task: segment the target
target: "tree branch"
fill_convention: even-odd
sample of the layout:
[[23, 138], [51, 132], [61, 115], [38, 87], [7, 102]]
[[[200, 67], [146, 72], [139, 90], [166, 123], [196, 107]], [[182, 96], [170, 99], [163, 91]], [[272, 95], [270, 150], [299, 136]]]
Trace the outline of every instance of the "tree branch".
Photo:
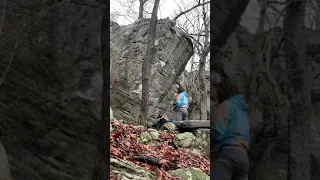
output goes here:
[[205, 34], [197, 33], [189, 33], [189, 35], [194, 36], [203, 36], [204, 38]]
[[173, 21], [175, 21], [181, 16], [189, 12], [198, 7], [202, 6], [206, 4], [209, 4], [211, 2], [209, 1], [207, 2], [201, 3], [194, 6], [189, 9], [186, 10], [181, 12], [175, 17], [174, 16]]

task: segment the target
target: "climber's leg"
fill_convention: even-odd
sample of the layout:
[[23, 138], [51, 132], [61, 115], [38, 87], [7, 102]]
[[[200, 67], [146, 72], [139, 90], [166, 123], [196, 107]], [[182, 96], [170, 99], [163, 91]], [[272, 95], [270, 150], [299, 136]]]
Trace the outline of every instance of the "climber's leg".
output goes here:
[[209, 172], [212, 173], [213, 177], [214, 180], [247, 180], [247, 177], [249, 169], [249, 159], [247, 153], [241, 151], [236, 149], [230, 148], [222, 148], [218, 155], [217, 159], [213, 162], [213, 172]]
[[182, 121], [183, 117], [183, 114], [179, 109], [176, 113], [176, 121]]
[[213, 170], [214, 171], [210, 172], [210, 176], [211, 176], [213, 180], [232, 180], [232, 166], [230, 162], [226, 159], [219, 157], [212, 163], [213, 169]]

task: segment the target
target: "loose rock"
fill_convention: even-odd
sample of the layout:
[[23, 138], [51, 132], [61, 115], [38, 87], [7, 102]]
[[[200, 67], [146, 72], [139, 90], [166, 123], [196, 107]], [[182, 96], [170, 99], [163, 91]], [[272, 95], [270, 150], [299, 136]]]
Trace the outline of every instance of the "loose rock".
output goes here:
[[190, 147], [195, 139], [195, 137], [192, 133], [188, 132], [184, 132], [186, 133], [181, 133], [177, 135], [173, 141], [174, 145], [179, 148], [183, 148]]
[[163, 125], [161, 128], [161, 130], [167, 130], [172, 132], [173, 131], [177, 130], [176, 126], [172, 123], [169, 122], [164, 124]]
[[178, 176], [183, 180], [210, 180], [210, 177], [199, 169], [197, 168], [187, 168], [183, 169], [180, 169], [168, 172], [172, 175]]
[[140, 138], [139, 136], [138, 142], [144, 144], [151, 142], [152, 138], [150, 134], [147, 132], [143, 132], [142, 134], [141, 132]]

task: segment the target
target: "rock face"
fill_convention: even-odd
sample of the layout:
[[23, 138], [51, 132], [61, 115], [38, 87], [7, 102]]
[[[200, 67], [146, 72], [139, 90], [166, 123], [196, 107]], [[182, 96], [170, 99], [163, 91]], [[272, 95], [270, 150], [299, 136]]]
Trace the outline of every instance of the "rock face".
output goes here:
[[199, 129], [201, 128], [194, 130], [194, 134], [196, 138], [195, 140], [196, 142], [195, 141], [196, 146], [202, 149], [210, 149], [210, 129]]
[[[287, 144], [288, 140], [286, 122], [277, 123], [278, 135], [273, 134], [275, 127], [273, 115], [273, 108], [265, 103], [263, 102], [273, 103], [274, 99], [270, 98], [270, 96], [266, 96], [269, 92], [262, 90], [258, 94], [260, 98], [255, 104], [250, 104], [250, 106], [254, 108], [249, 108], [251, 120], [255, 127], [252, 133], [250, 157], [251, 157], [251, 178], [259, 180], [268, 180], [277, 179], [282, 180], [286, 179], [287, 159]], [[223, 56], [224, 68], [233, 81], [243, 88], [247, 85], [250, 74], [255, 44], [254, 39], [243, 27], [239, 26], [229, 39]], [[320, 85], [319, 87], [320, 77], [316, 75], [320, 73], [319, 51], [317, 50], [320, 44], [319, 33], [318, 31], [310, 31], [307, 33], [308, 41], [308, 58], [313, 59], [312, 63], [313, 67], [310, 71], [313, 77], [312, 87], [313, 113], [312, 118], [313, 124], [312, 135], [310, 138], [312, 151], [311, 155], [312, 159], [311, 165], [312, 171], [312, 179], [319, 179], [319, 174], [317, 170], [319, 168], [320, 160], [320, 135], [319, 112], [320, 108], [319, 103]], [[270, 63], [271, 74], [275, 77], [281, 77], [283, 71], [281, 62], [285, 62], [283, 58], [279, 57], [279, 58]], [[277, 34], [281, 37], [278, 32], [274, 32], [273, 37], [277, 37]], [[286, 111], [282, 111], [283, 115], [285, 116]]]
[[169, 171], [170, 173], [170, 174], [178, 176], [183, 180], [210, 180], [210, 178], [207, 174], [203, 173], [200, 169], [196, 168], [184, 168], [186, 169], [181, 169]]
[[[111, 104], [114, 109], [114, 114], [115, 118], [136, 121], [139, 115], [140, 102], [142, 86], [141, 73], [143, 59], [146, 52], [148, 37], [149, 20], [145, 19], [130, 25], [124, 26], [120, 26], [116, 23], [111, 23], [111, 62], [112, 66], [111, 73]], [[158, 115], [168, 113], [171, 108], [172, 101], [174, 98], [174, 93], [177, 81], [179, 83], [179, 77], [183, 72], [188, 61], [193, 54], [193, 47], [192, 42], [189, 37], [178, 28], [172, 25], [171, 20], [167, 19], [158, 20], [157, 27], [156, 43], [154, 45], [157, 50], [154, 62], [151, 62], [150, 91], [150, 97], [149, 116], [151, 120], [156, 119]]]
[[11, 180], [10, 173], [10, 169], [8, 160], [6, 151], [1, 142], [0, 143], [0, 179], [3, 180]]
[[111, 158], [110, 159], [110, 165], [113, 170], [112, 171], [113, 174], [120, 178], [120, 180], [137, 180], [135, 179], [142, 180], [149, 180], [156, 179], [155, 175], [145, 170], [141, 167], [129, 161], [119, 159]]
[[[47, 11], [40, 17], [36, 13], [53, 5], [57, 5], [60, 1], [45, 1], [40, 7], [38, 2], [33, 0], [21, 2], [17, 0], [8, 1], [5, 23], [0, 42], [0, 66], [1, 78], [8, 65], [12, 55], [14, 54], [13, 62], [4, 81], [0, 87], [0, 139], [7, 152], [13, 179], [18, 180], [30, 179], [37, 180], [57, 180], [90, 179], [99, 137], [100, 102], [101, 86], [101, 60], [100, 53], [101, 9], [102, 5], [93, 0], [73, 1], [62, 6], [58, 6]], [[115, 53], [119, 52], [120, 58], [111, 62], [113, 68], [122, 67], [120, 61], [124, 59], [133, 71], [126, 72], [127, 81], [123, 83], [116, 81], [112, 84], [111, 99], [114, 105], [113, 112], [115, 118], [119, 118], [119, 109], [124, 108], [122, 116], [130, 115], [131, 118], [136, 116], [135, 110], [140, 105], [139, 93], [134, 93], [135, 87], [139, 85], [141, 74], [139, 74], [144, 50], [148, 19], [129, 26], [121, 27], [111, 26], [112, 46], [117, 47]], [[166, 101], [166, 107], [162, 107], [165, 111], [169, 102], [168, 97], [172, 97], [172, 90], [176, 74], [181, 74], [193, 51], [191, 42], [180, 30], [167, 24], [168, 20], [159, 20], [157, 32], [157, 43], [158, 53], [152, 69], [153, 87], [151, 97], [154, 101], [157, 97], [163, 97], [162, 101]], [[17, 38], [13, 32], [17, 31], [17, 27], [29, 24], [20, 35], [23, 39], [19, 49], [14, 51], [13, 47]], [[150, 114], [155, 115], [155, 110], [151, 107]], [[125, 84], [129, 87], [118, 86]], [[153, 108], [158, 104], [152, 104]]]
[[[4, 81], [0, 87], [0, 139], [7, 152], [10, 166], [12, 179], [17, 180], [44, 180], [76, 180], [90, 179], [94, 163], [96, 148], [98, 143], [99, 129], [98, 122], [100, 118], [99, 86], [99, 73], [101, 64], [100, 51], [101, 9], [102, 5], [92, 0], [71, 2], [46, 11], [41, 17], [36, 13], [52, 5], [57, 5], [60, 1], [45, 1], [41, 4], [35, 0], [25, 1], [12, 0], [7, 2], [7, 10], [0, 42], [0, 66], [1, 78], [7, 66], [13, 51], [13, 47], [17, 39], [17, 35], [13, 32], [30, 22], [36, 17], [35, 21], [25, 28], [21, 34], [22, 38], [21, 46], [16, 52], [12, 64]], [[0, 6], [3, 7], [2, 1]]]

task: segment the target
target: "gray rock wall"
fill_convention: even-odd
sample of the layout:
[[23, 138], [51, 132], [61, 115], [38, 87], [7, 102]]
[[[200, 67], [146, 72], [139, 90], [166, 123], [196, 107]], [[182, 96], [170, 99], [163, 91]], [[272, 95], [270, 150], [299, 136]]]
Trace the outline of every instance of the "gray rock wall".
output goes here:
[[[145, 19], [129, 25], [121, 26], [115, 23], [111, 23], [111, 59], [112, 67], [111, 74], [113, 83], [111, 87], [111, 104], [114, 109], [116, 119], [117, 118], [136, 121], [139, 115], [140, 109], [140, 102], [142, 86], [141, 72], [143, 59], [146, 51], [148, 36], [149, 20]], [[171, 103], [175, 97], [174, 91], [179, 77], [183, 72], [188, 61], [193, 54], [193, 46], [190, 38], [178, 28], [173, 25], [171, 20], [167, 19], [158, 20], [157, 27], [157, 32], [155, 45], [157, 52], [154, 62], [151, 62], [152, 66], [150, 80], [150, 95], [149, 118], [151, 121], [155, 119], [160, 115], [167, 113], [172, 108]], [[127, 101], [123, 101], [123, 96], [127, 97]]]
[[[0, 77], [2, 75], [9, 62], [17, 36], [14, 32], [25, 25], [29, 24], [20, 35], [22, 36], [21, 46], [16, 53], [6, 78], [0, 88], [0, 139], [7, 152], [11, 171], [12, 179], [19, 180], [44, 180], [76, 180], [90, 179], [95, 156], [99, 127], [97, 123], [100, 118], [100, 104], [97, 94], [90, 94], [90, 89], [98, 89], [92, 80], [100, 70], [100, 41], [101, 5], [92, 0], [70, 2], [50, 10], [46, 10], [41, 17], [36, 14], [41, 10], [61, 2], [59, 1], [37, 1], [33, 0], [27, 1], [12, 0], [8, 2], [4, 26], [0, 42]], [[87, 95], [79, 96], [83, 91], [88, 91]], [[28, 23], [34, 18], [34, 23]]]

